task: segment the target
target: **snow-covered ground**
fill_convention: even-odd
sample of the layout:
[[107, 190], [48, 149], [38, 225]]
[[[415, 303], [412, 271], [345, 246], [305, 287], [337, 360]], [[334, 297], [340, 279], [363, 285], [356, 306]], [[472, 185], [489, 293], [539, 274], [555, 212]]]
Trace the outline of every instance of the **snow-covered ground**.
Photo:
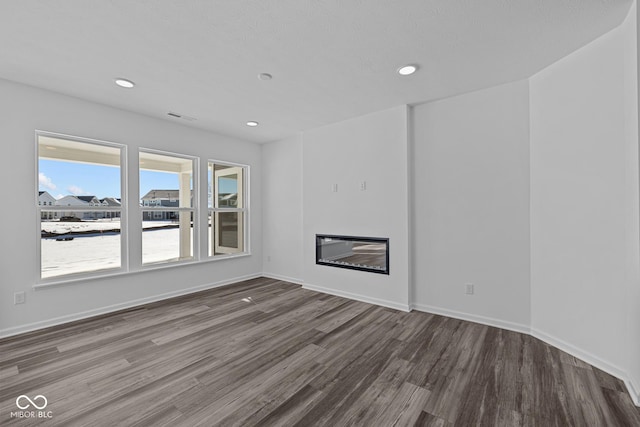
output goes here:
[[120, 267], [120, 235], [107, 235], [104, 236], [80, 237], [70, 241], [57, 241], [53, 239], [41, 239], [42, 278], [48, 278], [68, 274]]
[[[143, 256], [142, 258], [143, 264], [159, 262], [171, 260], [177, 260], [179, 257], [179, 229], [163, 229], [147, 231], [142, 234], [142, 248]], [[193, 255], [193, 231], [191, 228], [191, 252]]]
[[[120, 234], [102, 235], [75, 236], [73, 240], [57, 241], [51, 238], [41, 238], [42, 278], [49, 278], [69, 274], [93, 271], [120, 267]], [[150, 263], [179, 259], [179, 228], [146, 231], [142, 233], [143, 263]], [[96, 230], [106, 230], [119, 228], [119, 220], [109, 221], [82, 222], [72, 223], [43, 222], [42, 227], [45, 231], [60, 233]], [[171, 224], [170, 222], [150, 221], [143, 224], [145, 229]]]

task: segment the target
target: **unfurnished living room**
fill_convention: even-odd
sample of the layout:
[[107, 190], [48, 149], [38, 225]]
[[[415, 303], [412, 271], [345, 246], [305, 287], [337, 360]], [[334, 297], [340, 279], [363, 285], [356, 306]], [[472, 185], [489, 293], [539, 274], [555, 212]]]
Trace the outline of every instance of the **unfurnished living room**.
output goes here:
[[0, 180], [5, 183], [0, 265], [0, 425], [15, 426], [640, 426], [640, 335], [639, 10], [634, 0], [400, 0], [396, 1], [276, 0], [5, 0], [0, 3], [0, 109], [3, 153]]

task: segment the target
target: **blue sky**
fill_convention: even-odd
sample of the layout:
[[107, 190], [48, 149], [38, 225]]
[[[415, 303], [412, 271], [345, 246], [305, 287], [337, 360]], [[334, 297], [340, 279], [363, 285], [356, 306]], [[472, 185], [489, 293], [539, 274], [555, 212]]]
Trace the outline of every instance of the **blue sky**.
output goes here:
[[[68, 195], [93, 195], [99, 198], [110, 197], [120, 198], [120, 169], [116, 167], [51, 160], [39, 159], [39, 191], [46, 191], [56, 199]], [[178, 189], [178, 174], [149, 171], [140, 171], [140, 197], [144, 196], [147, 192], [153, 189]], [[221, 182], [221, 192], [234, 191], [229, 188], [224, 189]]]
[[[120, 198], [120, 169], [116, 167], [41, 159], [39, 163], [39, 190], [48, 192], [57, 199], [67, 195], [93, 195], [99, 198], [110, 197]], [[177, 174], [147, 171], [141, 171], [140, 178], [141, 187], [140, 192], [141, 197], [152, 189], [178, 189], [178, 178]]]

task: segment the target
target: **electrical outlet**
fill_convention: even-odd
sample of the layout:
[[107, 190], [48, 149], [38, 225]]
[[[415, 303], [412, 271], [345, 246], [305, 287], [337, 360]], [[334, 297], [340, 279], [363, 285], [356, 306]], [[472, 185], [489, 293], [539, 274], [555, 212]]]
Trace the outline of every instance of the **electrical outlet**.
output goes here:
[[338, 192], [338, 184], [332, 184], [332, 192]]
[[473, 295], [474, 293], [474, 287], [473, 283], [465, 283], [465, 294], [469, 295]]
[[14, 304], [24, 304], [25, 302], [25, 292], [23, 291], [19, 291], [21, 292], [15, 292], [14, 295]]
[[267, 262], [271, 262], [271, 257], [272, 256], [268, 255], [267, 255], [266, 259], [267, 257]]
[[365, 191], [366, 189], [366, 181], [361, 181], [360, 184], [360, 189], [361, 191]]

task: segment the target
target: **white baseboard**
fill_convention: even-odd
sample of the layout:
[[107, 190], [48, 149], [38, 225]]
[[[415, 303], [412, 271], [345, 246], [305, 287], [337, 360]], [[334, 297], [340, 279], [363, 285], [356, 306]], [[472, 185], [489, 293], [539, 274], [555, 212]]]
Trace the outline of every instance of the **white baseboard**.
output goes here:
[[429, 305], [419, 304], [412, 304], [412, 308], [416, 310], [433, 314], [441, 315], [458, 319], [500, 328], [522, 333], [529, 334], [531, 329], [528, 326], [521, 324], [483, 316], [471, 314]]
[[533, 328], [531, 330], [531, 335], [547, 343], [598, 368], [620, 378], [626, 377], [626, 372], [614, 365], [603, 360], [598, 357], [571, 344], [561, 339], [537, 329]]
[[624, 380], [624, 381], [628, 391], [633, 401], [636, 406], [640, 407], [640, 387], [634, 383], [631, 379], [628, 378]]
[[529, 326], [488, 317], [475, 315], [427, 305], [417, 304], [413, 304], [411, 307], [417, 310], [487, 325], [522, 333], [530, 335], [565, 352], [622, 380], [626, 385], [628, 392], [636, 406], [640, 406], [640, 388], [629, 377], [627, 372], [608, 362], [565, 341], [536, 329], [528, 327]]
[[103, 307], [46, 320], [10, 328], [0, 329], [0, 338], [3, 338], [46, 328], [113, 312], [138, 306], [192, 293], [223, 286], [246, 280], [262, 277], [262, 273], [257, 273], [233, 278], [213, 283], [209, 283], [188, 288], [126, 302]]
[[310, 284], [304, 283], [302, 288], [323, 293], [347, 298], [376, 305], [382, 306], [407, 312], [409, 312], [410, 308], [408, 304], [404, 304], [392, 301], [385, 300], [348, 292], [340, 291]]
[[587, 363], [620, 379], [624, 382], [633, 401], [636, 406], [640, 406], [640, 391], [629, 377], [628, 373], [624, 370], [615, 365], [608, 362], [563, 340], [532, 327], [530, 334], [534, 337], [539, 339]]
[[276, 274], [272, 273], [264, 272], [262, 274], [263, 277], [279, 280], [288, 282], [300, 285], [304, 285], [304, 281], [302, 279], [298, 279], [286, 276]]

